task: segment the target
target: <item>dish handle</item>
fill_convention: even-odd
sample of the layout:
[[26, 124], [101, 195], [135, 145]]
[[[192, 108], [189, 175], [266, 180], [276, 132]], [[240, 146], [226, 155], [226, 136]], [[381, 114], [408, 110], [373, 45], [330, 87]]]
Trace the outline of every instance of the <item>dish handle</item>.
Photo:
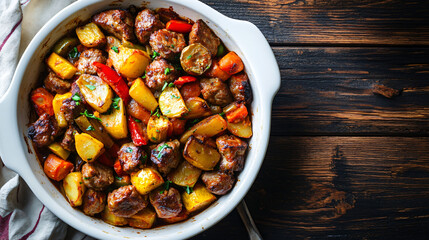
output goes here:
[[1, 160], [7, 168], [14, 171], [18, 173], [20, 161], [16, 161], [16, 158], [13, 156], [9, 156], [12, 151], [6, 149], [16, 149], [20, 146], [13, 146], [13, 138], [17, 137], [15, 135], [15, 129], [17, 129], [17, 122], [13, 126], [12, 124], [15, 118], [16, 121], [16, 116], [12, 116], [11, 113], [12, 113], [11, 98], [12, 97], [8, 96], [10, 87], [7, 92], [0, 98], [0, 113], [2, 113], [2, 117], [0, 119], [0, 154]]
[[258, 88], [258, 91], [262, 92], [262, 96], [271, 97], [270, 105], [272, 100], [280, 87], [281, 83], [280, 71], [274, 54], [270, 46], [261, 31], [251, 22], [233, 19], [229, 18], [232, 25], [228, 34], [232, 35], [237, 44], [242, 51], [242, 55], [244, 55], [245, 59], [252, 59], [252, 61], [246, 64], [252, 69], [253, 77], [263, 82], [263, 88]]

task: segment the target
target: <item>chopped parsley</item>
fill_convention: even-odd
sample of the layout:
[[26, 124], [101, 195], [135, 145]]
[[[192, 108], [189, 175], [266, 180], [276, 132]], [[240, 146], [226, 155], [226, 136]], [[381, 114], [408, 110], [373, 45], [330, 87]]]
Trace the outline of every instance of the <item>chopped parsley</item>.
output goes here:
[[79, 106], [81, 99], [80, 95], [77, 93], [76, 93], [72, 96], [72, 100], [75, 101], [76, 106]]
[[126, 151], [129, 153], [132, 153], [133, 151], [134, 150], [130, 147], [127, 147]]
[[169, 144], [164, 143], [164, 144], [160, 146], [157, 148], [158, 154], [155, 156], [159, 159], [161, 158], [163, 154], [162, 155], [163, 150], [167, 149], [171, 149], [173, 148], [168, 145]]
[[144, 76], [143, 74], [142, 79], [146, 78], [146, 73], [147, 73], [145, 69]]
[[168, 180], [164, 182], [163, 185], [164, 188], [161, 192], [160, 190], [160, 194], [162, 194], [165, 192], [163, 191], [168, 191], [170, 187], [170, 185], [172, 182]]
[[111, 48], [114, 52], [118, 53], [119, 51], [118, 47], [114, 46], [111, 47]]
[[166, 75], [167, 75], [171, 72], [170, 68], [166, 67], [168, 68], [165, 68], [164, 73]]
[[168, 87], [175, 87], [175, 84], [172, 82], [168, 84]]
[[122, 99], [120, 97], [116, 97], [112, 99], [112, 106], [113, 108], [118, 110], [120, 109], [119, 105], [119, 101]]
[[169, 85], [167, 84], [169, 83], [165, 82], [162, 88], [162, 91], [166, 90], [164, 89]]
[[85, 177], [82, 179], [86, 180], [90, 179], [90, 177]]
[[192, 55], [188, 55], [186, 58], [187, 60], [188, 58], [188, 60], [192, 58]]
[[139, 123], [143, 121], [140, 120], [135, 118], [135, 120], [134, 118], [135, 122]]
[[152, 137], [150, 138], [154, 141], [158, 140], [154, 137]]
[[86, 110], [82, 113], [79, 114], [82, 115], [83, 115], [89, 118], [95, 119], [101, 121], [101, 119], [95, 116], [93, 115], [95, 114], [89, 114], [87, 110]]
[[156, 129], [156, 132], [159, 133], [161, 131], [158, 129]]
[[92, 131], [96, 129], [91, 125], [87, 127], [89, 128], [86, 129], [86, 131]]
[[92, 91], [96, 89], [96, 87], [92, 85], [85, 85], [86, 87]]
[[68, 56], [73, 59], [77, 58], [79, 56], [79, 52], [77, 48], [78, 47], [74, 47], [69, 53]]
[[140, 159], [143, 165], [144, 164], [145, 164], [148, 157], [146, 154], [143, 156], [142, 155]]
[[121, 179], [122, 181], [122, 177], [116, 176], [115, 177], [116, 179], [120, 181]]
[[188, 186], [184, 187], [184, 188], [187, 194], [191, 194], [193, 192], [193, 188], [189, 186]]
[[226, 115], [225, 112], [223, 112], [219, 113], [220, 116], [223, 117]]
[[160, 117], [159, 108], [157, 108], [155, 112], [152, 114], [158, 117]]
[[172, 43], [171, 48], [175, 48], [175, 45], [173, 44]]
[[176, 96], [175, 94], [172, 94], [171, 97], [172, 98], [180, 99], [180, 96]]
[[153, 52], [152, 59], [154, 59], [158, 56], [160, 56], [160, 54], [158, 52], [154, 51]]

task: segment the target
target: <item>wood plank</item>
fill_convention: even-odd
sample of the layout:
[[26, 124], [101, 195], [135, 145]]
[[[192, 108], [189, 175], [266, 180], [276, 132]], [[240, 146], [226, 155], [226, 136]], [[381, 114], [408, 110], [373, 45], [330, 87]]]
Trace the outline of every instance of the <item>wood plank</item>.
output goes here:
[[364, 44], [409, 45], [429, 45], [429, 1], [421, 0], [402, 1], [396, 0], [379, 1], [375, 0], [353, 0], [349, 1], [329, 0], [271, 0], [267, 1], [249, 0], [201, 0], [220, 12], [230, 17], [249, 21], [257, 25], [272, 44]]
[[[281, 71], [282, 79], [281, 88], [273, 103], [272, 135], [412, 135], [429, 136], [429, 48], [360, 48], [308, 47], [273, 47]], [[397, 89], [404, 89], [401, 95], [391, 99], [372, 94], [373, 84], [380, 84]]]
[[324, 239], [329, 238], [350, 239], [409, 239], [409, 234], [413, 234], [412, 239], [423, 239], [427, 237], [429, 220], [429, 137], [424, 137], [272, 137], [263, 166], [254, 184], [246, 197], [249, 208], [261, 233], [265, 239]]

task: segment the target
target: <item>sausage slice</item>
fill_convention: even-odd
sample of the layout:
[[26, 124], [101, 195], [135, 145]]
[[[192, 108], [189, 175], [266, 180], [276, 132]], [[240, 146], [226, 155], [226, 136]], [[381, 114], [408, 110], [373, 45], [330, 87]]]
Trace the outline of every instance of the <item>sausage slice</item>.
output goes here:
[[244, 141], [237, 137], [232, 135], [224, 135], [216, 138], [216, 144], [219, 151], [222, 156], [220, 163], [220, 169], [226, 171], [241, 171], [244, 166], [244, 157], [248, 144]]
[[103, 51], [100, 50], [95, 48], [90, 48], [85, 50], [81, 53], [79, 58], [77, 62], [74, 63], [77, 68], [81, 73], [85, 73], [95, 75], [97, 74], [95, 69], [93, 65], [91, 65], [95, 62], [98, 62], [104, 64], [105, 64], [107, 59], [104, 55], [103, 57]]
[[158, 169], [161, 173], [166, 174], [172, 169], [177, 167], [179, 163], [180, 159], [180, 154], [179, 149], [180, 143], [177, 139], [173, 141], [169, 142], [163, 142], [159, 144], [152, 150], [151, 155], [151, 161], [157, 165]]
[[146, 154], [143, 150], [136, 146], [131, 142], [132, 143], [129, 143], [123, 144], [121, 148], [118, 153], [119, 160], [122, 168], [126, 173], [130, 173], [135, 171], [139, 169], [139, 168], [144, 166], [143, 165], [141, 159], [142, 157], [146, 156]]
[[208, 26], [203, 20], [200, 19], [195, 22], [189, 35], [189, 43], [191, 44], [196, 43], [200, 43], [204, 46], [210, 51], [212, 55], [216, 55], [217, 53], [218, 47], [220, 44], [220, 40], [212, 31]]
[[165, 82], [169, 83], [174, 81], [177, 77], [178, 75], [178, 71], [170, 64], [164, 59], [158, 59], [160, 60], [155, 60], [147, 66], [146, 71], [146, 75], [145, 82], [148, 87], [153, 90], [161, 90], [165, 83]]
[[211, 172], [206, 172], [202, 174], [202, 181], [205, 183], [207, 190], [217, 195], [223, 195], [230, 191], [233, 186], [235, 179], [232, 172], [224, 173], [226, 172], [217, 171], [213, 171]]
[[48, 76], [46, 77], [44, 81], [44, 85], [46, 89], [52, 92], [57, 92], [55, 93], [63, 94], [69, 91], [71, 87], [71, 84], [68, 82], [60, 78], [53, 72], [49, 72]]
[[102, 164], [100, 164], [96, 162], [92, 162], [90, 163], [86, 163], [82, 166], [82, 170], [83, 181], [86, 186], [95, 190], [99, 191], [103, 190], [113, 183], [114, 182], [113, 169]]
[[38, 120], [31, 125], [28, 129], [28, 137], [35, 143], [37, 147], [42, 147], [46, 146], [50, 144], [54, 141], [55, 135], [56, 137], [59, 133], [60, 129], [54, 116], [50, 116], [49, 114], [45, 113], [44, 114], [40, 116]]
[[252, 97], [252, 92], [249, 80], [247, 74], [243, 72], [235, 75], [231, 76], [229, 86], [230, 86], [230, 90], [235, 100], [239, 102], [249, 103], [252, 101], [253, 95]]
[[103, 192], [99, 191], [95, 191], [92, 189], [88, 189], [83, 196], [83, 204], [82, 208], [84, 213], [87, 215], [92, 216], [99, 213], [104, 210], [106, 203], [106, 194]]
[[177, 54], [181, 52], [186, 46], [185, 38], [184, 38], [183, 34], [170, 31], [166, 29], [161, 29], [151, 34], [149, 43], [153, 50], [158, 53], [160, 57], [166, 59], [173, 60]]
[[108, 194], [108, 207], [111, 212], [116, 216], [121, 217], [130, 217], [146, 207], [148, 204], [147, 200], [141, 196], [133, 185], [128, 185], [119, 188], [115, 190]]
[[201, 91], [202, 94], [204, 99], [211, 104], [214, 105], [222, 106], [223, 107], [227, 105], [232, 102], [232, 97], [229, 89], [227, 85], [219, 79], [217, 78], [205, 78], [200, 81]]
[[100, 26], [105, 30], [116, 37], [120, 39], [124, 39], [130, 41], [134, 39], [134, 23], [133, 19], [131, 15], [128, 11], [122, 10], [109, 10], [100, 13], [93, 16], [93, 22]]
[[144, 44], [149, 40], [151, 33], [157, 30], [161, 29], [165, 27], [164, 23], [163, 23], [159, 20], [159, 16], [149, 9], [145, 9], [143, 10], [137, 14], [137, 16], [135, 20], [135, 33], [140, 43]]

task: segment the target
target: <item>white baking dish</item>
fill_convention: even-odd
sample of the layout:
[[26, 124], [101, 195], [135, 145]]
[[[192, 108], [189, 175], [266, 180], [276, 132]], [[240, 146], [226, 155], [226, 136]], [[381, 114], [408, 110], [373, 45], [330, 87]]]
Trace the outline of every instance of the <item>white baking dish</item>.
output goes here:
[[[99, 239], [139, 239], [143, 238], [160, 239], [184, 239], [197, 234], [212, 226], [226, 216], [242, 199], [250, 188], [256, 177], [263, 161], [269, 140], [272, 100], [280, 85], [280, 74], [276, 60], [268, 43], [261, 32], [252, 23], [232, 19], [225, 16], [201, 2], [194, 0], [159, 0], [155, 1], [127, 0], [122, 1], [106, 0], [82, 0], [72, 4], [57, 14], [38, 32], [25, 51], [18, 65], [10, 87], [5, 95], [0, 101], [0, 111], [2, 115], [0, 125], [0, 152], [2, 159], [6, 166], [19, 174], [45, 206], [65, 222], [76, 229]], [[203, 212], [184, 222], [148, 230], [136, 229], [128, 227], [116, 227], [105, 223], [101, 220], [86, 216], [79, 210], [73, 209], [62, 195], [47, 178], [34, 153], [33, 148], [26, 136], [29, 119], [30, 106], [29, 93], [39, 79], [39, 74], [45, 65], [44, 58], [56, 41], [60, 39], [65, 33], [74, 28], [82, 21], [89, 19], [91, 15], [102, 10], [118, 7], [127, 7], [131, 4], [153, 8], [173, 6], [175, 11], [194, 20], [201, 18], [206, 22], [223, 41], [228, 48], [236, 52], [243, 60], [252, 85], [254, 100], [252, 105], [253, 119], [253, 136], [250, 142], [250, 148], [246, 161], [244, 170], [239, 174], [237, 183], [230, 193], [222, 197]]]

